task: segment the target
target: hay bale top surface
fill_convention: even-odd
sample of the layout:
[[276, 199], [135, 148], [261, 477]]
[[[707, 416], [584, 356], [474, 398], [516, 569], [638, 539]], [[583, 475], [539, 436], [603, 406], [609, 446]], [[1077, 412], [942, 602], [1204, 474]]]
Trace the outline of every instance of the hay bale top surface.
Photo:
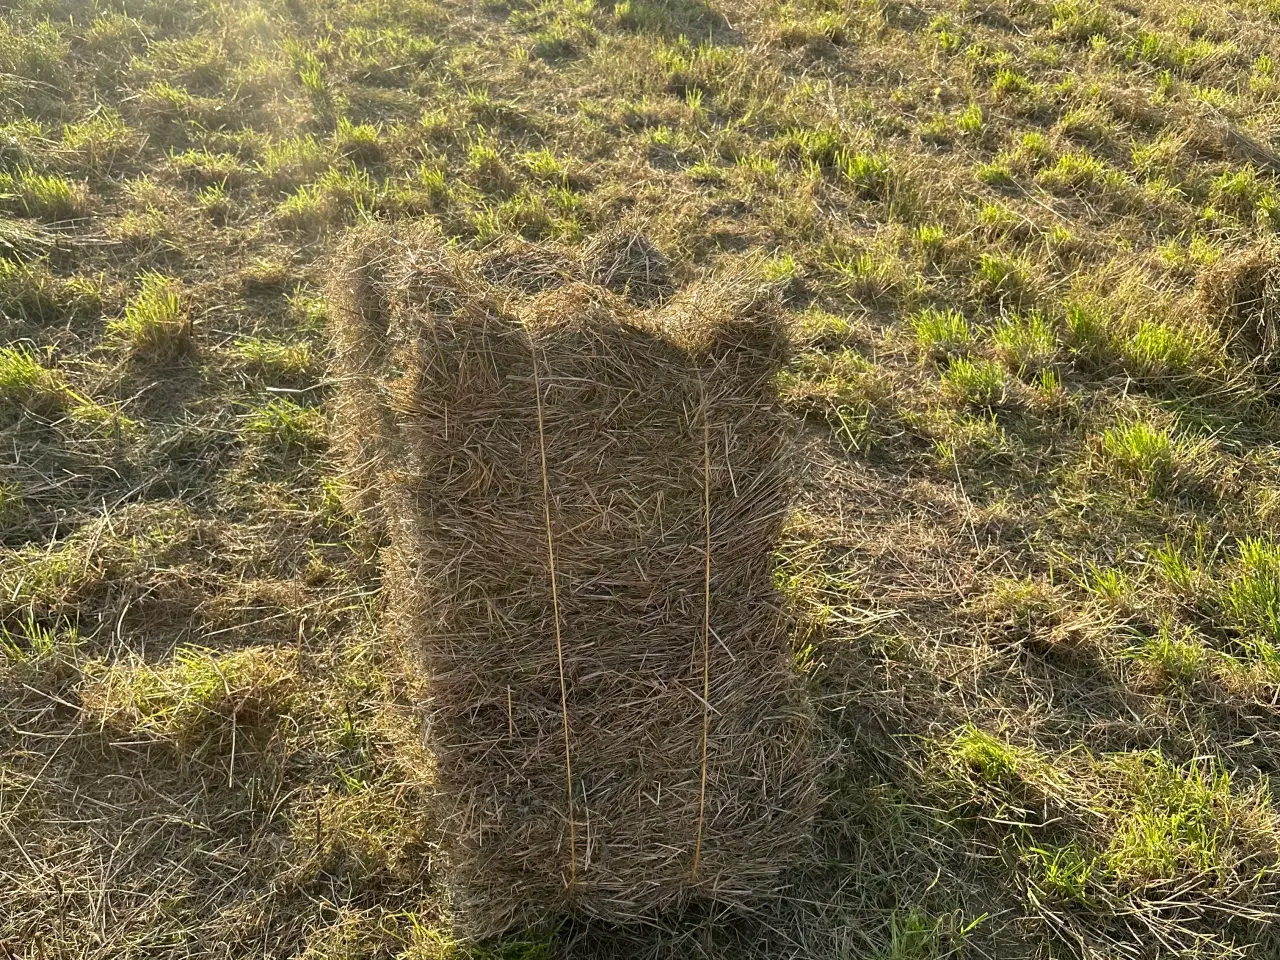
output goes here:
[[334, 326], [340, 352], [360, 370], [376, 368], [390, 357], [388, 353], [439, 324], [458, 329], [468, 324], [483, 326], [489, 331], [525, 329], [534, 339], [558, 338], [557, 348], [568, 349], [570, 334], [590, 332], [592, 343], [604, 350], [611, 333], [648, 336], [652, 345], [668, 344], [672, 361], [693, 358], [711, 368], [729, 368], [761, 385], [785, 364], [789, 346], [774, 294], [744, 271], [724, 274], [678, 290], [664, 285], [669, 295], [662, 304], [643, 309], [623, 293], [635, 289], [628, 282], [618, 290], [586, 280], [597, 271], [602, 250], [657, 250], [643, 235], [611, 233], [589, 247], [580, 265], [552, 245], [507, 243], [481, 251], [453, 250], [427, 228], [377, 228], [359, 235], [347, 245], [333, 299], [346, 319]]

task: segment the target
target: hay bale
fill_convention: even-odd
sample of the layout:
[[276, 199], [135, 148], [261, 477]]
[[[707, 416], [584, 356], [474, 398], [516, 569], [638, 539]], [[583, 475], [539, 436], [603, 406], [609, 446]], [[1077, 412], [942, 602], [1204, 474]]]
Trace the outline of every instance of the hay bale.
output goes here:
[[[379, 232], [353, 242], [334, 286], [334, 315], [350, 431], [389, 429], [374, 443], [346, 448], [373, 461], [356, 466], [385, 497], [401, 626], [430, 677], [429, 742], [437, 763], [440, 811], [459, 930], [478, 937], [567, 912], [624, 923], [698, 896], [733, 904], [778, 894], [781, 872], [807, 852], [817, 786], [813, 716], [790, 664], [787, 624], [772, 583], [771, 556], [788, 504], [785, 421], [770, 387], [785, 347], [775, 303], [741, 283], [693, 288], [658, 311], [641, 312], [604, 289], [575, 282], [526, 301], [505, 300], [486, 288], [463, 257], [446, 255], [432, 239]], [[381, 402], [390, 414], [370, 415], [369, 402]], [[354, 346], [368, 336], [381, 346]]]
[[1264, 243], [1239, 253], [1226, 256], [1201, 276], [1197, 289], [1197, 298], [1201, 311], [1207, 318], [1221, 326], [1231, 346], [1248, 360], [1258, 362], [1264, 372], [1280, 371], [1280, 251], [1274, 244]]

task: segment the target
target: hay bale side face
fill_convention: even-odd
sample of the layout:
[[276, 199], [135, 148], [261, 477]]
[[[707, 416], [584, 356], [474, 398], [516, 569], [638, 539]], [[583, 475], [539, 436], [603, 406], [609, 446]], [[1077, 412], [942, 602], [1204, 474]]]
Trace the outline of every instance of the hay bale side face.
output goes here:
[[335, 347], [336, 365], [343, 375], [343, 387], [336, 399], [336, 446], [347, 467], [344, 478], [350, 494], [347, 508], [370, 521], [378, 511], [375, 477], [386, 456], [386, 448], [394, 429], [385, 401], [380, 396], [380, 380], [386, 365], [388, 308], [375, 279], [382, 272], [378, 264], [391, 253], [380, 238], [368, 237], [366, 242], [349, 252], [340, 265], [340, 276], [329, 291], [331, 338]]
[[[398, 307], [417, 331], [389, 378], [401, 462], [393, 532], [405, 575], [400, 593], [417, 599], [408, 623], [431, 675], [430, 728], [462, 927], [479, 936], [570, 909], [612, 921], [632, 920], [693, 894], [736, 902], [773, 893], [780, 872], [805, 854], [815, 799], [812, 718], [790, 666], [786, 627], [771, 580], [771, 554], [787, 509], [785, 424], [769, 392], [784, 341], [769, 303], [707, 295], [686, 297], [659, 314], [642, 314], [602, 289], [571, 285], [528, 302], [518, 317], [482, 297], [431, 309], [402, 298]], [[710, 529], [710, 604], [706, 588], [708, 516]]]
[[374, 535], [384, 535], [387, 518], [383, 501], [384, 473], [395, 467], [404, 456], [389, 402], [388, 384], [400, 367], [400, 355], [416, 336], [416, 325], [406, 326], [406, 304], [425, 305], [428, 309], [457, 310], [476, 290], [466, 291], [470, 279], [446, 253], [437, 233], [417, 226], [400, 230], [378, 225], [361, 233], [339, 256], [328, 292], [331, 338], [335, 348], [335, 365], [342, 383], [336, 399], [336, 447], [347, 468], [344, 477], [349, 493], [348, 509], [362, 517]]

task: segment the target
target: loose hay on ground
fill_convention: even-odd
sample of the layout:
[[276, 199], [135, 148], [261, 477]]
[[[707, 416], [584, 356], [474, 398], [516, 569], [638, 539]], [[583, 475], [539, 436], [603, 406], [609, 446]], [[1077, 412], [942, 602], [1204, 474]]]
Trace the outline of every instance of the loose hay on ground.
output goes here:
[[1196, 293], [1200, 308], [1210, 320], [1220, 324], [1229, 343], [1249, 361], [1257, 362], [1265, 372], [1275, 372], [1280, 366], [1280, 247], [1273, 243], [1263, 243], [1225, 257], [1202, 277]]
[[619, 229], [600, 235], [583, 252], [583, 270], [591, 280], [626, 298], [638, 306], [646, 306], [658, 303], [670, 296], [675, 287], [667, 257], [648, 237], [636, 232]]
[[345, 398], [340, 409], [354, 475], [386, 514], [400, 625], [430, 673], [429, 736], [437, 760], [440, 808], [461, 930], [479, 936], [567, 911], [616, 922], [634, 920], [696, 896], [735, 904], [778, 894], [783, 870], [805, 855], [817, 797], [812, 717], [787, 654], [787, 624], [772, 582], [771, 559], [788, 503], [785, 424], [771, 391], [786, 346], [772, 298], [726, 284], [689, 288], [658, 311], [641, 312], [604, 289], [575, 282], [524, 301], [488, 289], [465, 261], [428, 236], [375, 231], [352, 242], [332, 293]]

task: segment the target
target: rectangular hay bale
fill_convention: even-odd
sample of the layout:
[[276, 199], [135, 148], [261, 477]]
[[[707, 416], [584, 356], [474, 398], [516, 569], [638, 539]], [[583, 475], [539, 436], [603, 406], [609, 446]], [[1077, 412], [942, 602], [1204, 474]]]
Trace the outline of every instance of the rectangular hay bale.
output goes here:
[[441, 823], [460, 932], [480, 937], [565, 912], [625, 923], [699, 896], [734, 904], [778, 894], [782, 871], [806, 855], [817, 790], [813, 715], [790, 661], [787, 621], [772, 582], [772, 555], [788, 505], [787, 425], [771, 389], [786, 343], [773, 299], [730, 284], [699, 287], [643, 312], [600, 288], [574, 283], [531, 298], [506, 297], [483, 283], [470, 261], [429, 236], [381, 228], [351, 243], [331, 291], [339, 365], [342, 441], [365, 506], [389, 532], [400, 625], [429, 674], [428, 735], [437, 766]]

